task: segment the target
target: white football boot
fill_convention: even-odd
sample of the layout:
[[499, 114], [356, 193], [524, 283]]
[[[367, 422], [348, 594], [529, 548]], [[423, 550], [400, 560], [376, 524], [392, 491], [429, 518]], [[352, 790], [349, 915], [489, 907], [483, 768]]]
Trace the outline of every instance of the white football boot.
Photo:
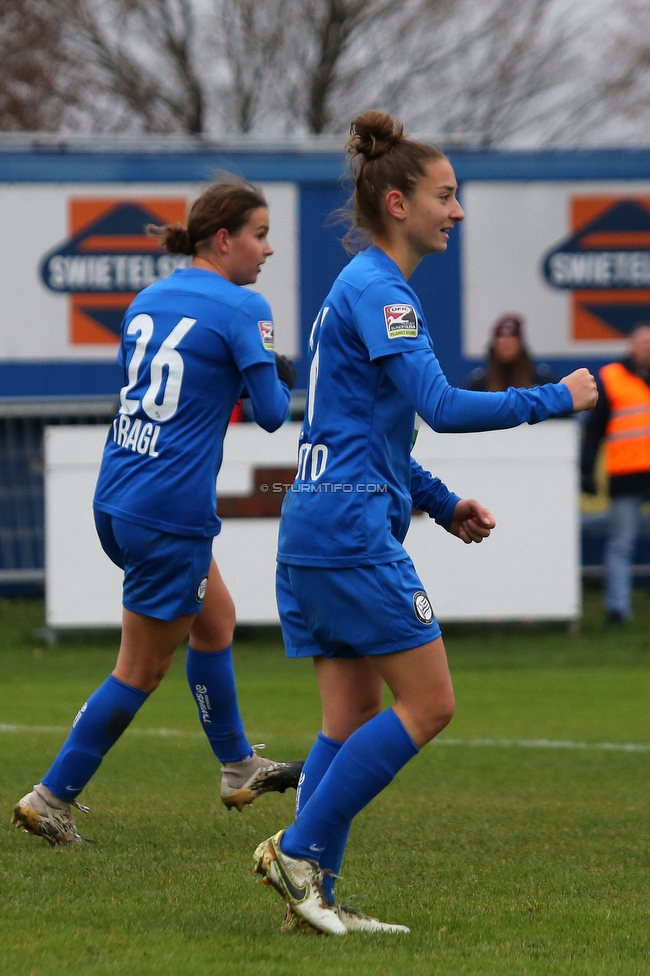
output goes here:
[[320, 932], [331, 935], [347, 935], [347, 929], [337, 913], [329, 904], [323, 892], [322, 884], [323, 874], [318, 864], [310, 860], [292, 858], [282, 852], [280, 846], [280, 841], [284, 831], [280, 830], [277, 834], [258, 845], [254, 855], [254, 873], [262, 875], [263, 882], [275, 888], [288, 903], [293, 912]]
[[382, 922], [343, 902], [335, 906], [336, 911], [348, 932], [356, 931], [360, 931], [372, 933], [410, 933], [410, 929], [406, 926], [398, 924]]
[[[343, 903], [332, 906], [348, 932], [359, 931], [371, 933], [410, 933], [410, 929], [402, 925], [391, 923], [384, 923], [373, 917], [366, 915], [357, 909]], [[284, 934], [298, 931], [306, 933], [318, 934], [315, 928], [297, 915], [289, 905], [284, 919], [279, 930]]]

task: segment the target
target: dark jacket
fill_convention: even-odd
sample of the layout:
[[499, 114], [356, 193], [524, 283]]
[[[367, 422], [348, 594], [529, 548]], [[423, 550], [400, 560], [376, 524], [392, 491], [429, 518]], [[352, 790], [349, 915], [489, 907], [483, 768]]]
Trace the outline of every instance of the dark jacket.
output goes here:
[[[590, 412], [585, 428], [581, 457], [582, 490], [591, 494], [596, 494], [594, 467], [599, 447], [604, 437], [610, 419], [611, 407], [599, 375], [597, 381], [599, 399], [594, 409]], [[611, 496], [640, 496], [650, 500], [650, 471], [609, 477], [609, 491]], [[631, 357], [621, 360], [623, 366], [631, 373], [642, 378], [650, 388], [650, 371], [636, 366]]]
[[[466, 380], [465, 387], [466, 389], [478, 392], [487, 392], [487, 367], [479, 367], [471, 372]], [[531, 380], [531, 387], [540, 386], [556, 382], [554, 377], [549, 367], [544, 363], [533, 364], [533, 370]]]

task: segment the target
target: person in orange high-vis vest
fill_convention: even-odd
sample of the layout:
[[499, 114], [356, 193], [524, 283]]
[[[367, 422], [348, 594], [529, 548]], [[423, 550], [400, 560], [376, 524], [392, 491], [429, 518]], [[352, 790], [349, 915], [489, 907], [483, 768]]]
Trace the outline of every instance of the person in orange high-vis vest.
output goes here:
[[601, 369], [598, 377], [599, 399], [587, 422], [582, 453], [582, 488], [589, 493], [595, 493], [594, 464], [600, 444], [604, 441], [605, 461], [611, 499], [609, 533], [605, 553], [606, 579], [605, 606], [608, 623], [622, 625], [631, 616], [632, 562], [638, 533], [640, 509], [643, 502], [650, 499], [650, 324], [641, 324], [630, 335], [629, 355], [621, 361], [608, 364]]

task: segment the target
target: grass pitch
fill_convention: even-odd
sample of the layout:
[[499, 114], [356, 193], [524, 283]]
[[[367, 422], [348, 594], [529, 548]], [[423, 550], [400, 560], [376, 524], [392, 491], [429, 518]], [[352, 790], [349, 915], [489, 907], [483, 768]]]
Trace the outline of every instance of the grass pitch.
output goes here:
[[[411, 936], [349, 936], [345, 939], [278, 934], [284, 903], [251, 875], [252, 851], [259, 841], [291, 821], [293, 794], [264, 796], [241, 815], [226, 812], [218, 798], [218, 767], [198, 726], [184, 677], [183, 654], [84, 792], [91, 816], [78, 815], [79, 830], [97, 843], [57, 851], [9, 826], [12, 805], [46, 771], [78, 707], [114, 666], [116, 635], [76, 635], [47, 650], [33, 635], [42, 622], [42, 605], [28, 601], [0, 601], [0, 893], [0, 974], [56, 976], [66, 973], [171, 976], [269, 974], [273, 976], [403, 974], [529, 974], [627, 976], [650, 973], [650, 829], [648, 817], [650, 774], [650, 598], [638, 592], [636, 621], [624, 630], [604, 629], [597, 594], [588, 594], [583, 632], [575, 637], [560, 628], [446, 628], [445, 636], [457, 693], [458, 714], [438, 743], [428, 746], [356, 820], [339, 890], [373, 915], [412, 926]], [[241, 703], [251, 741], [266, 741], [270, 757], [290, 759], [305, 755], [319, 726], [319, 704], [310, 662], [285, 661], [276, 631], [265, 631], [236, 645], [236, 664]]]

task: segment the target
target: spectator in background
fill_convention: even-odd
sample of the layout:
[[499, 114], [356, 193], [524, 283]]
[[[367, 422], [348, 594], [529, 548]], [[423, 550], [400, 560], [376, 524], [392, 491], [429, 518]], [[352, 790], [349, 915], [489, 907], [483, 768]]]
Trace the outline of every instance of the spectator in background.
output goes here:
[[556, 382], [547, 365], [534, 363], [523, 340], [523, 332], [524, 320], [522, 316], [510, 313], [502, 316], [494, 323], [486, 366], [475, 369], [466, 380], [466, 389], [482, 392], [497, 392], [504, 391], [511, 387], [529, 388]]
[[620, 361], [608, 364], [601, 369], [598, 377], [599, 399], [587, 421], [581, 459], [582, 490], [590, 494], [597, 494], [594, 473], [594, 465], [601, 441], [605, 442], [605, 468], [608, 476], [611, 501], [608, 539], [605, 552], [606, 581], [605, 602], [608, 624], [623, 625], [631, 615], [632, 563], [638, 532], [640, 511], [643, 501], [650, 499], [650, 323], [642, 323], [631, 333], [628, 355]]

